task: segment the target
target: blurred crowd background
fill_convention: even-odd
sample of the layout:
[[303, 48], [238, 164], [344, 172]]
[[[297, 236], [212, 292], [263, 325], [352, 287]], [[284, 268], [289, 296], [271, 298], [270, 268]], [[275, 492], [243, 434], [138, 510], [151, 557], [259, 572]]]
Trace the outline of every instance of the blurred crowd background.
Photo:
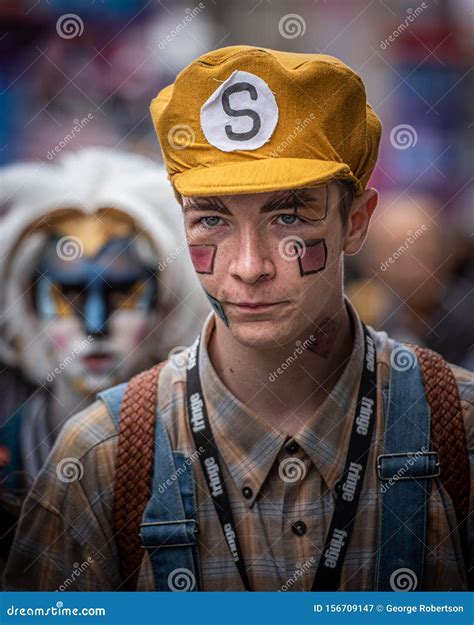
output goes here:
[[195, 57], [213, 48], [242, 43], [295, 51], [322, 52], [340, 57], [364, 78], [370, 102], [385, 124], [379, 164], [371, 182], [382, 192], [378, 210], [365, 252], [347, 262], [347, 287], [364, 320], [401, 338], [429, 345], [454, 362], [474, 369], [473, 269], [472, 144], [472, 0], [399, 1], [365, 0], [241, 0], [234, 2], [211, 0], [199, 3], [164, 0], [3, 0], [0, 6], [0, 105], [0, 161], [3, 165], [24, 160], [51, 162], [62, 152], [98, 145], [144, 154], [159, 162], [160, 156], [148, 112], [150, 99]]

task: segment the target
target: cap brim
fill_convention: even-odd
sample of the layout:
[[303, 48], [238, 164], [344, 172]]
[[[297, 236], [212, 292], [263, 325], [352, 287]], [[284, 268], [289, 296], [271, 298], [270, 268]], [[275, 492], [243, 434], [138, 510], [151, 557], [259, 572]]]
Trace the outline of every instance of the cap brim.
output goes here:
[[177, 191], [183, 196], [203, 196], [245, 194], [275, 191], [310, 186], [328, 181], [333, 178], [340, 178], [354, 181], [357, 186], [357, 181], [347, 164], [337, 162], [308, 159], [280, 158], [268, 158], [208, 167], [195, 168], [173, 176], [172, 181]]

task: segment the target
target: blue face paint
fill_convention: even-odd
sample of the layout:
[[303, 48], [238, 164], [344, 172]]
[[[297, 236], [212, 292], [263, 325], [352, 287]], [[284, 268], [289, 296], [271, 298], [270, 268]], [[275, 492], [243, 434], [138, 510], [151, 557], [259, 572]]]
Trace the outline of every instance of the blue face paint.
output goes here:
[[228, 328], [229, 324], [229, 323], [223, 308], [220, 302], [206, 291], [204, 289], [204, 291], [210, 302], [214, 310], [219, 317], [224, 323]]
[[48, 243], [39, 270], [40, 275], [36, 284], [36, 303], [39, 315], [48, 319], [55, 318], [58, 313], [56, 302], [53, 296], [53, 287], [57, 288], [64, 294], [71, 293], [75, 294], [72, 305], [83, 318], [87, 334], [105, 333], [107, 329], [107, 322], [114, 309], [113, 297], [117, 294], [131, 294], [133, 287], [140, 283], [144, 283], [144, 287], [134, 305], [134, 309], [147, 313], [155, 306], [157, 294], [156, 276], [152, 268], [144, 264], [137, 252], [135, 243], [132, 237], [115, 238], [108, 241], [95, 257], [81, 257], [74, 259], [61, 258], [57, 252], [58, 237], [52, 237]]

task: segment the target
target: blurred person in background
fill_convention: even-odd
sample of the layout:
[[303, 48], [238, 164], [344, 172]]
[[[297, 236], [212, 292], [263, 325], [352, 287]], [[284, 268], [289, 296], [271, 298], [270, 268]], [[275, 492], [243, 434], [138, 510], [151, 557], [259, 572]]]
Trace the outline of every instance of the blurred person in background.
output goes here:
[[439, 201], [429, 194], [412, 193], [408, 196], [403, 194], [386, 194], [381, 204], [377, 218], [371, 222], [371, 235], [356, 262], [357, 268], [363, 268], [363, 274], [348, 283], [348, 293], [362, 318], [375, 327], [385, 330], [396, 339], [426, 346], [439, 352], [456, 364], [473, 369], [472, 348], [474, 344], [474, 328], [470, 313], [474, 306], [472, 284], [474, 269], [472, 242], [447, 223]]
[[183, 230], [176, 202], [164, 172], [145, 157], [93, 148], [63, 156], [54, 164], [20, 164], [4, 168], [0, 173], [2, 314], [0, 354], [2, 364], [0, 376], [0, 470], [2, 491], [9, 494], [18, 504], [44, 462], [65, 420], [90, 402], [98, 391], [121, 382], [166, 356], [173, 347], [187, 343], [196, 333], [208, 309], [185, 251]]

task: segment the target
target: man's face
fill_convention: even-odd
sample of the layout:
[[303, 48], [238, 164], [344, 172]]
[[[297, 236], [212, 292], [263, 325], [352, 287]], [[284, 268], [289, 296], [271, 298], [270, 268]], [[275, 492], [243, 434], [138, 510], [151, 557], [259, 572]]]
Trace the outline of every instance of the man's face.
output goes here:
[[284, 345], [305, 335], [305, 331], [334, 314], [334, 308], [340, 301], [342, 290], [342, 259], [343, 231], [339, 209], [339, 189], [333, 182], [323, 186], [289, 191], [203, 198], [183, 197], [184, 216], [191, 258], [204, 288], [217, 310], [221, 306], [222, 316], [235, 338], [244, 345], [268, 348]]

